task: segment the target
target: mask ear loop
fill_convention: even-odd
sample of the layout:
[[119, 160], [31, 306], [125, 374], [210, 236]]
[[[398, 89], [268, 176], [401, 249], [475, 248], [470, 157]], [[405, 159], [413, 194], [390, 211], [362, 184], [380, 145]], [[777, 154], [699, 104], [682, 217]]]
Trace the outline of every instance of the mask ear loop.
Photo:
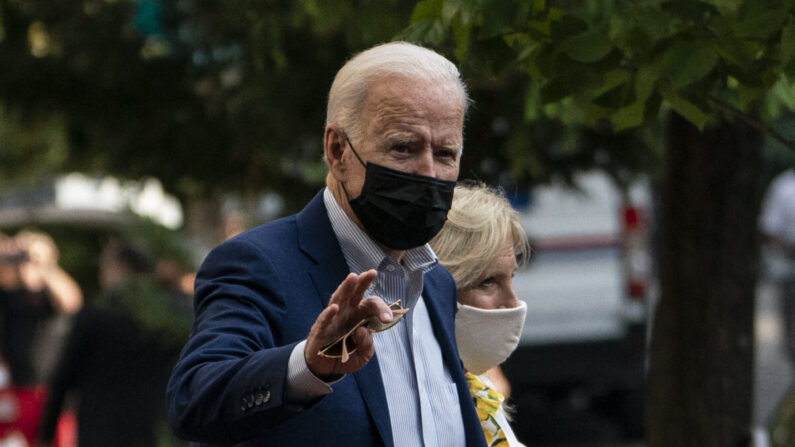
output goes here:
[[[349, 138], [344, 130], [340, 130], [341, 135], [342, 134], [348, 145], [351, 149], [355, 156], [363, 167], [366, 169], [366, 165], [358, 154], [351, 142]], [[350, 198], [346, 188], [343, 181], [341, 183], [347, 200], [350, 202]]]
[[362, 166], [366, 168], [366, 165], [360, 157], [351, 142], [349, 138], [344, 130], [341, 131], [341, 132], [344, 138], [354, 154], [359, 161]]

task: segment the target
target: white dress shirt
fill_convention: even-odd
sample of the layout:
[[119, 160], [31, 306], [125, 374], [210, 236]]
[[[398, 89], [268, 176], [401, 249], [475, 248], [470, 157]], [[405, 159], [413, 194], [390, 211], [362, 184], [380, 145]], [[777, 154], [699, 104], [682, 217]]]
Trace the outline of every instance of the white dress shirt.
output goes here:
[[[465, 445], [465, 437], [456, 385], [443, 362], [441, 350], [435, 337], [426, 306], [421, 295], [423, 287], [423, 274], [439, 261], [428, 245], [406, 251], [400, 263], [385, 254], [343, 211], [327, 188], [324, 192], [324, 201], [333, 228], [350, 271], [358, 274], [374, 268], [379, 274], [364, 296], [376, 295], [391, 303], [399, 299], [402, 305], [411, 309], [398, 324], [388, 330], [373, 334], [375, 347], [388, 405], [394, 445], [402, 447], [423, 446], [431, 447], [460, 446]], [[305, 341], [296, 346], [291, 355], [288, 370], [288, 396], [291, 401], [299, 403], [333, 391], [333, 387], [317, 378], [309, 371], [304, 359]]]

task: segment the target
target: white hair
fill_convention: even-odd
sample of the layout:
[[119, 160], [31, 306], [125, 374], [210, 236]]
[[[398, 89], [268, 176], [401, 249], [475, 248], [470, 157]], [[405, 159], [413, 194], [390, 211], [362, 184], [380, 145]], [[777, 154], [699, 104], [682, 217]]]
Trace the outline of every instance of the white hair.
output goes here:
[[396, 41], [375, 46], [356, 55], [345, 64], [337, 73], [330, 89], [327, 107], [326, 126], [334, 122], [343, 127], [350, 138], [358, 137], [361, 132], [359, 115], [362, 105], [367, 97], [368, 90], [374, 80], [388, 76], [399, 76], [408, 78], [450, 82], [455, 84], [460, 91], [465, 114], [469, 103], [467, 92], [457, 67], [450, 61], [432, 50], [406, 42]]

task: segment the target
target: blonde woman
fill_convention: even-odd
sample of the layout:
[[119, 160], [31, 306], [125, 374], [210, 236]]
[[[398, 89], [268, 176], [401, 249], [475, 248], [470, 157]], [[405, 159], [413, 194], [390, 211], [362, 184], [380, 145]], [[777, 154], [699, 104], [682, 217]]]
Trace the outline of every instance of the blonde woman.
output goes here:
[[452, 274], [457, 285], [459, 306], [455, 320], [455, 331], [460, 355], [466, 370], [471, 393], [489, 446], [510, 447], [521, 446], [508, 425], [503, 399], [511, 391], [498, 366], [513, 352], [518, 343], [526, 312], [526, 304], [515, 296], [511, 279], [519, 263], [529, 256], [529, 244], [516, 212], [500, 191], [481, 184], [456, 186], [452, 207], [442, 231], [429, 243], [441, 262]]

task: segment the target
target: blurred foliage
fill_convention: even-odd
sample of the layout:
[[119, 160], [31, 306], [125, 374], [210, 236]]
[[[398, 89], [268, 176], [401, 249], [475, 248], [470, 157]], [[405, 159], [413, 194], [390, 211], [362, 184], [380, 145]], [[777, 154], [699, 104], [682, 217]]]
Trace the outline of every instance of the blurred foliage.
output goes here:
[[[218, 197], [227, 191], [254, 198], [264, 191], [276, 191], [285, 198], [285, 213], [299, 209], [324, 181], [325, 168], [321, 158], [326, 95], [335, 72], [350, 55], [375, 44], [393, 39], [428, 2], [414, 3], [395, 0], [271, 0], [258, 2], [207, 0], [0, 0], [0, 64], [5, 67], [0, 82], [0, 182], [31, 182], [73, 170], [134, 178], [156, 176], [168, 191], [184, 200], [199, 197]], [[585, 132], [544, 114], [541, 120], [529, 120], [542, 85], [520, 67], [499, 75], [494, 74], [512, 54], [489, 41], [470, 47], [490, 56], [494, 69], [484, 74], [470, 57], [462, 68], [475, 104], [467, 121], [466, 150], [460, 176], [503, 185], [509, 193], [525, 190], [527, 185], [559, 176], [567, 179], [578, 169], [599, 164], [620, 177], [654, 161], [654, 151], [630, 150], [646, 144], [639, 136], [616, 136], [603, 132]], [[451, 58], [462, 50], [449, 42], [434, 47]], [[401, 37], [419, 38], [415, 33]]]
[[252, 196], [266, 189], [284, 194], [289, 211], [305, 201], [325, 180], [321, 156], [326, 93], [337, 69], [350, 54], [387, 39], [407, 23], [413, 5], [394, 0], [350, 1], [132, 0], [63, 0], [0, 0], [0, 64], [5, 68], [0, 78], [1, 132], [9, 137], [0, 141], [1, 174], [18, 170], [17, 179], [33, 171], [39, 176], [72, 170], [108, 173], [130, 178], [154, 176], [162, 180], [167, 190], [181, 198], [210, 197], [231, 191]]
[[661, 109], [672, 109], [700, 128], [719, 120], [726, 111], [735, 110], [770, 120], [786, 108], [795, 109], [795, 3], [791, 0], [643, 0], [639, 1], [593, 0], [574, 2], [565, 0], [501, 1], [422, 0], [416, 5], [406, 36], [436, 45], [453, 38], [456, 55], [465, 65], [480, 73], [499, 73], [510, 67], [521, 69], [534, 81], [525, 92], [527, 116], [531, 118], [541, 114], [617, 132], [656, 122]]
[[17, 124], [20, 120], [19, 114], [14, 114], [0, 106], [0, 187], [17, 186], [33, 186], [44, 177], [48, 177], [58, 170], [66, 161], [68, 151], [60, 120], [56, 118], [48, 119], [30, 119], [24, 127]]
[[[637, 172], [658, 174], [662, 151], [661, 117], [671, 109], [702, 129], [739, 116], [769, 135], [780, 134], [764, 123], [790, 117], [795, 109], [795, 15], [792, 0], [660, 1], [591, 0], [575, 2], [565, 0], [501, 1], [422, 0], [415, 6], [410, 25], [400, 33], [402, 37], [445, 48], [454, 55], [471, 78], [502, 79], [508, 74], [514, 82], [497, 102], [497, 110], [487, 110], [486, 115], [496, 117], [510, 108], [504, 140], [496, 139], [502, 161], [510, 168], [513, 178], [531, 182], [545, 181], [551, 175], [569, 179], [574, 170], [596, 165], [610, 173], [619, 184], [627, 184]], [[795, 143], [770, 138], [770, 145], [795, 149]], [[466, 162], [490, 160], [488, 155], [472, 157]], [[495, 140], [474, 146], [494, 147]]]

